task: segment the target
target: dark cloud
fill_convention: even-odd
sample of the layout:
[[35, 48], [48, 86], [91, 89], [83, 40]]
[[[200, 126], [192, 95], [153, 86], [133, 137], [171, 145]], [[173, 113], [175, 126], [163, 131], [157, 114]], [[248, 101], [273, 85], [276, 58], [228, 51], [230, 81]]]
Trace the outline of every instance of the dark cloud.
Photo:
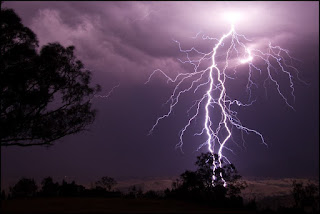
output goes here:
[[[182, 4], [177, 2], [39, 2], [35, 3], [25, 2], [9, 2], [5, 5], [16, 8], [26, 24], [30, 26], [38, 36], [41, 44], [45, 44], [49, 42], [58, 41], [65, 45], [76, 45], [79, 56], [88, 66], [105, 70], [120, 71], [125, 71], [132, 75], [132, 67], [135, 67], [135, 71], [142, 70], [144, 74], [153, 70], [157, 65], [168, 61], [179, 54], [177, 46], [171, 39], [180, 40], [184, 47], [190, 46], [190, 38], [200, 31], [211, 36], [219, 36], [228, 29], [228, 25], [223, 18], [223, 14], [229, 11], [242, 11], [244, 15], [238, 27], [240, 32], [252, 38], [257, 42], [264, 38], [264, 42], [271, 40], [278, 45], [289, 39], [302, 39], [315, 32], [318, 25], [316, 2], [305, 3], [297, 2], [290, 3], [276, 2], [243, 3], [239, 2], [228, 3], [224, 2], [186, 2]], [[139, 75], [139, 72], [134, 72], [134, 75]]]

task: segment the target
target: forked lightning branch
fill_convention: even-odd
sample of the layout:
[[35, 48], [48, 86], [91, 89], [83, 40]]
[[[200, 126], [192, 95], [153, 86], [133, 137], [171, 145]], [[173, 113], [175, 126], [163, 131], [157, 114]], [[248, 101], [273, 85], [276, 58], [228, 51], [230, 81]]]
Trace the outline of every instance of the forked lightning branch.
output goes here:
[[[150, 82], [154, 74], [161, 73], [168, 81], [176, 85], [166, 103], [169, 107], [167, 113], [157, 118], [149, 133], [152, 134], [154, 130], [162, 120], [170, 116], [177, 105], [182, 95], [188, 93], [195, 93], [198, 91], [204, 91], [196, 101], [195, 99], [188, 112], [193, 109], [194, 114], [189, 115], [188, 121], [179, 133], [180, 140], [177, 147], [182, 149], [184, 142], [185, 133], [195, 120], [202, 121], [202, 131], [193, 135], [206, 135], [206, 141], [199, 144], [199, 149], [205, 145], [212, 155], [217, 154], [219, 160], [213, 160], [213, 171], [222, 167], [223, 162], [231, 163], [225, 155], [225, 150], [233, 151], [229, 146], [234, 127], [242, 133], [252, 133], [258, 136], [263, 144], [267, 146], [263, 136], [260, 132], [251, 127], [248, 127], [241, 123], [233, 106], [244, 107], [253, 105], [255, 100], [252, 100], [252, 88], [258, 86], [252, 77], [255, 72], [262, 74], [267, 77], [264, 81], [265, 83], [268, 79], [276, 89], [279, 95], [287, 106], [294, 110], [293, 105], [289, 101], [289, 97], [285, 96], [283, 87], [280, 87], [280, 82], [275, 74], [281, 73], [287, 78], [289, 88], [285, 89], [290, 91], [291, 100], [295, 101], [295, 95], [293, 77], [299, 79], [298, 75], [298, 71], [293, 65], [293, 58], [289, 55], [289, 51], [278, 46], [273, 46], [270, 41], [265, 51], [260, 50], [248, 45], [253, 42], [244, 35], [236, 33], [234, 22], [238, 17], [233, 14], [227, 16], [231, 22], [230, 30], [219, 38], [213, 38], [203, 35], [202, 39], [213, 41], [215, 42], [210, 52], [203, 52], [194, 47], [187, 49], [183, 49], [179, 41], [173, 40], [178, 44], [180, 51], [185, 54], [186, 60], [180, 62], [192, 65], [193, 68], [191, 72], [182, 72], [173, 77], [160, 69], [157, 69], [153, 71], [146, 83]], [[234, 78], [228, 74], [228, 70], [236, 72], [239, 65], [247, 66], [247, 76], [246, 91], [249, 97], [248, 101], [244, 102], [229, 96], [226, 80]], [[225, 187], [227, 183], [220, 172], [220, 177]], [[213, 176], [212, 180], [213, 186], [217, 177]], [[198, 38], [200, 33], [198, 33], [194, 39]], [[198, 113], [203, 110], [204, 114]], [[219, 113], [215, 113], [218, 109]]]

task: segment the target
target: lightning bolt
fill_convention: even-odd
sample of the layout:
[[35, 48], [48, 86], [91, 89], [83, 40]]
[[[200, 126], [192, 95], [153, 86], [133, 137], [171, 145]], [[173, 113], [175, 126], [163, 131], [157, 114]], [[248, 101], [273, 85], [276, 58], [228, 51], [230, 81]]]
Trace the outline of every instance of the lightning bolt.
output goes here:
[[105, 98], [105, 99], [109, 98], [116, 88], [120, 87], [120, 83], [116, 85], [106, 94], [104, 95], [94, 95], [95, 98]]
[[[253, 48], [249, 48], [246, 44], [252, 41], [242, 35], [237, 33], [232, 23], [230, 30], [219, 38], [213, 38], [203, 35], [202, 39], [216, 42], [212, 50], [208, 53], [202, 52], [194, 47], [190, 49], [183, 49], [178, 41], [172, 40], [178, 44], [181, 53], [185, 53], [187, 61], [179, 60], [180, 62], [189, 64], [193, 66], [193, 71], [189, 73], [179, 73], [173, 78], [160, 69], [157, 69], [152, 72], [145, 84], [149, 83], [154, 75], [158, 73], [162, 74], [167, 80], [175, 85], [171, 95], [165, 104], [169, 104], [169, 109], [167, 113], [157, 118], [149, 133], [150, 136], [158, 125], [160, 121], [170, 116], [182, 95], [188, 92], [195, 93], [203, 88], [206, 88], [199, 99], [195, 101], [188, 111], [188, 123], [183, 127], [179, 133], [179, 143], [175, 146], [182, 150], [184, 135], [187, 130], [194, 121], [199, 117], [202, 108], [205, 113], [201, 132], [193, 134], [197, 136], [206, 135], [206, 141], [199, 146], [198, 150], [206, 145], [208, 150], [212, 155], [218, 153], [218, 160], [213, 160], [212, 167], [214, 173], [218, 168], [222, 168], [224, 161], [231, 163], [224, 154], [225, 150], [233, 152], [228, 146], [228, 142], [232, 139], [232, 133], [233, 127], [241, 131], [243, 143], [244, 142], [243, 133], [254, 133], [261, 139], [261, 143], [267, 146], [263, 136], [260, 132], [243, 125], [237, 116], [237, 112], [232, 108], [233, 106], [244, 107], [250, 106], [256, 101], [252, 99], [252, 91], [253, 87], [258, 87], [252, 76], [255, 71], [261, 74], [266, 74], [266, 78], [264, 82], [264, 88], [267, 80], [271, 81], [276, 88], [279, 95], [287, 106], [293, 110], [294, 108], [285, 95], [277, 77], [279, 73], [283, 74], [289, 82], [290, 92], [290, 97], [295, 101], [293, 77], [294, 72], [299, 80], [298, 71], [292, 64], [295, 59], [289, 55], [289, 51], [278, 46], [274, 46], [269, 42], [266, 52]], [[228, 94], [228, 88], [226, 82], [227, 79], [234, 79], [240, 65], [248, 65], [248, 80], [246, 86], [246, 91], [249, 97], [248, 102], [241, 102], [240, 100], [231, 98]], [[228, 184], [220, 172], [220, 178], [224, 186]], [[212, 182], [213, 186], [218, 179], [213, 172]], [[212, 114], [213, 109], [219, 110], [220, 115]], [[228, 74], [227, 70], [233, 70], [233, 76]], [[201, 33], [199, 31], [193, 39], [197, 39]], [[195, 107], [195, 112], [192, 116], [189, 113]], [[219, 55], [220, 48], [225, 54]], [[217, 60], [222, 56], [226, 57], [222, 60]], [[188, 87], [183, 88], [187, 83]], [[204, 66], [209, 62], [209, 66]], [[260, 66], [262, 61], [264, 66]], [[193, 57], [196, 53], [197, 57]]]
[[151, 10], [149, 11], [142, 16], [142, 17], [131, 20], [130, 22], [133, 23], [135, 22], [144, 20], [148, 17], [153, 13], [156, 13], [160, 11], [161, 10]]

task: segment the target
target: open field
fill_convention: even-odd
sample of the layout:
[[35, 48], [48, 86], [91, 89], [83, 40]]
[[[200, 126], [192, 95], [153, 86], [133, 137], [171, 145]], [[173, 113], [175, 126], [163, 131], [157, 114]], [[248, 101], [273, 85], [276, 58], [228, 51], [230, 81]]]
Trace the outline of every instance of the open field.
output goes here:
[[45, 214], [50, 213], [82, 213], [80, 214], [89, 213], [255, 213], [252, 211], [230, 209], [223, 209], [213, 208], [203, 205], [196, 204], [173, 200], [162, 200], [140, 199], [107, 198], [34, 198], [32, 199], [23, 199], [5, 200], [1, 201], [2, 213], [8, 214], [19, 213], [37, 214], [38, 213]]

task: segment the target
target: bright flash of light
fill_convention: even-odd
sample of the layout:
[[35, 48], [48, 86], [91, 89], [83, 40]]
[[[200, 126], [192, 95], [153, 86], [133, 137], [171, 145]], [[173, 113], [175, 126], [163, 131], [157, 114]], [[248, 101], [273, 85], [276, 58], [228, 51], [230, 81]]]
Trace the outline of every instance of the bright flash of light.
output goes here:
[[239, 22], [243, 17], [243, 15], [241, 13], [237, 12], [230, 12], [223, 14], [223, 18], [231, 24], [233, 25], [234, 24], [237, 22]]
[[[287, 106], [294, 110], [288, 99], [283, 93], [283, 87], [280, 88], [280, 83], [276, 76], [280, 73], [286, 76], [289, 84], [292, 99], [295, 100], [293, 78], [294, 73], [299, 80], [298, 71], [292, 64], [293, 58], [289, 55], [289, 51], [278, 46], [272, 46], [270, 42], [266, 52], [253, 48], [248, 48], [245, 44], [252, 41], [241, 34], [237, 33], [232, 22], [230, 30], [219, 38], [212, 38], [208, 36], [201, 36], [204, 40], [208, 39], [216, 42], [212, 50], [207, 53], [202, 52], [193, 46], [191, 49], [183, 49], [178, 41], [173, 40], [178, 44], [180, 51], [186, 55], [187, 60], [180, 62], [189, 64], [193, 66], [192, 72], [188, 73], [180, 73], [172, 78], [163, 71], [159, 69], [153, 71], [146, 82], [147, 84], [156, 73], [161, 73], [167, 80], [175, 85], [171, 95], [165, 104], [169, 104], [169, 108], [167, 113], [157, 118], [149, 133], [150, 135], [158, 125], [160, 121], [170, 116], [182, 95], [186, 93], [193, 93], [204, 90], [199, 99], [195, 100], [193, 104], [188, 111], [188, 121], [179, 133], [179, 142], [176, 147], [182, 149], [184, 137], [185, 133], [192, 123], [199, 117], [201, 108], [205, 111], [201, 132], [193, 134], [197, 136], [205, 135], [207, 140], [198, 147], [198, 150], [205, 145], [212, 155], [218, 153], [218, 161], [213, 160], [212, 164], [214, 175], [216, 170], [222, 167], [223, 160], [230, 163], [224, 152], [233, 150], [228, 147], [234, 128], [240, 131], [242, 135], [242, 140], [244, 144], [243, 133], [255, 133], [260, 139], [262, 144], [267, 145], [261, 133], [242, 124], [237, 115], [234, 106], [243, 107], [250, 106], [256, 101], [251, 98], [252, 88], [257, 86], [252, 77], [253, 72], [257, 72], [261, 74], [265, 73], [267, 78], [264, 83], [268, 80], [273, 84], [279, 95]], [[225, 72], [232, 68], [235, 75], [238, 65], [247, 66], [248, 76], [246, 90], [250, 99], [246, 102], [241, 102], [240, 100], [231, 98], [228, 94], [228, 86], [225, 84], [227, 79], [236, 79]], [[236, 14], [230, 14], [226, 15], [230, 21], [236, 21], [240, 16]], [[231, 65], [232, 54], [236, 56], [236, 65]], [[227, 183], [220, 172], [220, 177], [225, 187]], [[213, 186], [218, 178], [213, 175], [212, 180]], [[220, 114], [212, 114], [213, 109], [218, 110]], [[221, 55], [219, 51], [224, 53], [225, 58], [221, 61]], [[210, 65], [207, 67], [202, 65], [210, 60]], [[195, 109], [193, 115], [189, 115], [190, 109]], [[189, 85], [184, 90], [182, 85]], [[199, 34], [192, 38], [196, 39]], [[196, 53], [198, 58], [193, 57]]]
[[253, 59], [252, 54], [251, 56], [251, 52], [248, 48], [246, 51], [248, 54], [247, 58], [243, 59], [240, 60], [240, 63], [244, 64], [252, 61]]

